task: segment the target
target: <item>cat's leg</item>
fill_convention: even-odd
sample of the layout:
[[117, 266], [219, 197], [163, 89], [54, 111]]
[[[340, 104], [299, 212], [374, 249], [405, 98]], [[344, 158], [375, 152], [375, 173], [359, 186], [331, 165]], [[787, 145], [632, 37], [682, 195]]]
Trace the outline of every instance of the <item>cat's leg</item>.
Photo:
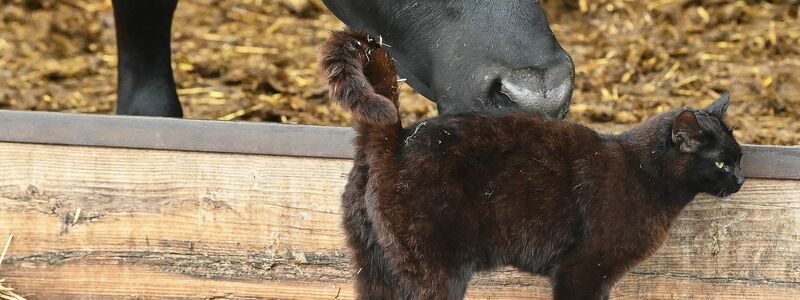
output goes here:
[[391, 282], [391, 273], [386, 265], [383, 252], [377, 245], [372, 245], [363, 256], [357, 257], [354, 261], [359, 270], [356, 276], [356, 287], [358, 294], [358, 299], [398, 299], [398, 295], [397, 288], [393, 288]]
[[626, 272], [628, 264], [626, 260], [620, 261], [618, 260], [600, 257], [593, 255], [572, 257], [559, 265], [551, 276], [551, 282], [553, 286], [554, 299], [559, 300], [585, 299], [596, 300], [602, 300], [609, 299], [609, 293], [614, 284]]
[[577, 300], [581, 299], [592, 300], [601, 300], [608, 299], [610, 288], [612, 284], [610, 281], [595, 277], [594, 274], [586, 274], [584, 270], [579, 270], [571, 269], [569, 270], [559, 271], [551, 280], [553, 287], [554, 300]]
[[431, 268], [429, 264], [422, 263], [419, 269], [422, 273], [399, 272], [396, 276], [397, 281], [402, 287], [405, 299], [420, 300], [458, 300], [463, 299], [466, 293], [471, 276], [474, 272], [458, 266], [449, 268], [441, 267]]
[[356, 289], [359, 299], [397, 299], [397, 288], [391, 284], [392, 278], [384, 252], [377, 242], [377, 237], [367, 216], [364, 199], [365, 190], [368, 173], [368, 167], [364, 162], [363, 153], [356, 153], [352, 171], [342, 199], [343, 225], [348, 244], [353, 252], [352, 262], [357, 272], [355, 280]]
[[[374, 233], [366, 233], [374, 237], [365, 236], [358, 238], [357, 242], [361, 244], [360, 248], [354, 250], [353, 264], [357, 269], [357, 273], [355, 277], [356, 289], [358, 293], [358, 299], [398, 299], [398, 287], [393, 286], [391, 272], [386, 261], [385, 255], [381, 248], [375, 241]], [[364, 226], [365, 232], [372, 229], [368, 226]], [[350, 240], [354, 237], [348, 237]]]

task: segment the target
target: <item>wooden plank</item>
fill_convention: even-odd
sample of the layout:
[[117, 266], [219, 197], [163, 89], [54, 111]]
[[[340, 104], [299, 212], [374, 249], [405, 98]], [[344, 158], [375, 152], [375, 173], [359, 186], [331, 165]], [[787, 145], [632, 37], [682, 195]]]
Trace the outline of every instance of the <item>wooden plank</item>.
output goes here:
[[[48, 112], [10, 111], [0, 110], [0, 142], [10, 142], [67, 145], [191, 151], [333, 158], [352, 158], [352, 141], [355, 135], [349, 127], [291, 125], [287, 124], [196, 120], [132, 116], [117, 116]], [[800, 146], [791, 147], [756, 145], [744, 145], [743, 171], [747, 177], [794, 179], [800, 179]], [[599, 123], [588, 125], [602, 132], [619, 132], [631, 126], [616, 126]]]
[[[262, 299], [267, 298], [290, 299], [353, 299], [355, 295], [352, 285], [347, 281], [283, 280], [268, 281], [248, 280], [221, 280], [217, 278], [194, 277], [160, 271], [154, 268], [125, 264], [107, 264], [99, 265], [82, 262], [72, 262], [67, 264], [47, 267], [47, 273], [35, 268], [21, 268], [10, 272], [16, 279], [11, 282], [29, 299], [116, 299], [123, 298], [148, 299], [152, 298], [189, 299]], [[700, 298], [727, 299], [796, 299], [798, 290], [781, 286], [756, 284], [746, 282], [700, 281], [692, 279], [629, 275], [613, 291], [613, 299], [696, 299]], [[550, 299], [550, 286], [544, 279], [521, 275], [530, 285], [483, 285], [473, 282], [466, 299]], [[505, 277], [493, 276], [498, 281]]]
[[[352, 298], [351, 271], [339, 224], [339, 199], [351, 164], [350, 160], [44, 145], [0, 143], [0, 240], [13, 233], [15, 237], [0, 272], [20, 293], [33, 299], [176, 298], [204, 298], [223, 297], [309, 299]], [[750, 299], [791, 299], [800, 293], [800, 180], [749, 180], [741, 192], [721, 201], [704, 196], [691, 204], [678, 220], [666, 245], [624, 279], [614, 290], [615, 297], [625, 299], [703, 298]], [[511, 270], [502, 270], [477, 276], [469, 291], [472, 298], [549, 299], [547, 281]], [[82, 211], [74, 221], [78, 207]]]

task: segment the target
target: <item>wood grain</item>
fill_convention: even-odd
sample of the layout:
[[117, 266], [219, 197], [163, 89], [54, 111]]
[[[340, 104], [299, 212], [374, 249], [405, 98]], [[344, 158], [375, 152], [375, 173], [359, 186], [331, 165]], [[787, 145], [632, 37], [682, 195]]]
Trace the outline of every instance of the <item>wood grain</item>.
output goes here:
[[[20, 293], [32, 299], [179, 298], [201, 299], [228, 298], [329, 299], [352, 299], [352, 273], [339, 224], [339, 199], [351, 164], [349, 160], [83, 147], [0, 143], [0, 241], [13, 232], [15, 236], [0, 272]], [[681, 216], [665, 246], [626, 277], [612, 292], [620, 299], [793, 299], [800, 294], [800, 181], [750, 179], [741, 192], [723, 200], [702, 197], [691, 204]], [[507, 269], [475, 276], [468, 296], [478, 299], [549, 299], [549, 285], [545, 280]]]

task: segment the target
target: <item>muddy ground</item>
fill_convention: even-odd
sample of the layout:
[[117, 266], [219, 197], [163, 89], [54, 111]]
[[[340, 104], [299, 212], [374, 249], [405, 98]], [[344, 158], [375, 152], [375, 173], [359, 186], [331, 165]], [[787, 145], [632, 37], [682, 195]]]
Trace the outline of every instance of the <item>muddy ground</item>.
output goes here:
[[[577, 63], [576, 87], [570, 119], [606, 128], [628, 127], [658, 112], [674, 107], [706, 105], [726, 89], [732, 89], [734, 96], [728, 118], [741, 142], [790, 145], [800, 144], [800, 57], [800, 27], [798, 1], [716, 1], [544, 0], [554, 33]], [[327, 103], [325, 86], [318, 73], [318, 48], [330, 31], [343, 25], [326, 10], [319, 0], [181, 0], [176, 14], [173, 37], [175, 76], [187, 118], [318, 124], [348, 124], [348, 116]], [[0, 0], [0, 108], [111, 114], [114, 110], [116, 78], [116, 52], [111, 1], [87, 0]], [[404, 122], [409, 123], [435, 115], [435, 105], [409, 90], [403, 97]]]

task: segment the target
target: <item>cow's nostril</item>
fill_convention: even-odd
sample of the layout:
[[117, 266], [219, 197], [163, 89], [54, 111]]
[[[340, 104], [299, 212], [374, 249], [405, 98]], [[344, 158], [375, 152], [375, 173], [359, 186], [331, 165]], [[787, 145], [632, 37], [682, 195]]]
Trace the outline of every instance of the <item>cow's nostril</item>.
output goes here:
[[490, 103], [485, 103], [489, 106], [496, 108], [509, 107], [518, 105], [512, 100], [510, 95], [505, 91], [503, 91], [503, 86], [501, 78], [495, 78], [490, 84], [488, 94]]
[[509, 97], [514, 102], [524, 109], [540, 112], [554, 118], [564, 118], [568, 109], [571, 98], [572, 86], [572, 73], [570, 64], [559, 65], [554, 65], [547, 69], [542, 69], [533, 67], [516, 69], [502, 75], [500, 80], [501, 92]]
[[499, 81], [499, 89], [500, 93], [506, 96], [512, 101], [524, 109], [541, 112], [554, 117], [554, 109], [547, 102], [544, 76], [537, 70], [530, 68], [523, 69], [515, 69], [508, 73], [502, 75], [502, 77]]

